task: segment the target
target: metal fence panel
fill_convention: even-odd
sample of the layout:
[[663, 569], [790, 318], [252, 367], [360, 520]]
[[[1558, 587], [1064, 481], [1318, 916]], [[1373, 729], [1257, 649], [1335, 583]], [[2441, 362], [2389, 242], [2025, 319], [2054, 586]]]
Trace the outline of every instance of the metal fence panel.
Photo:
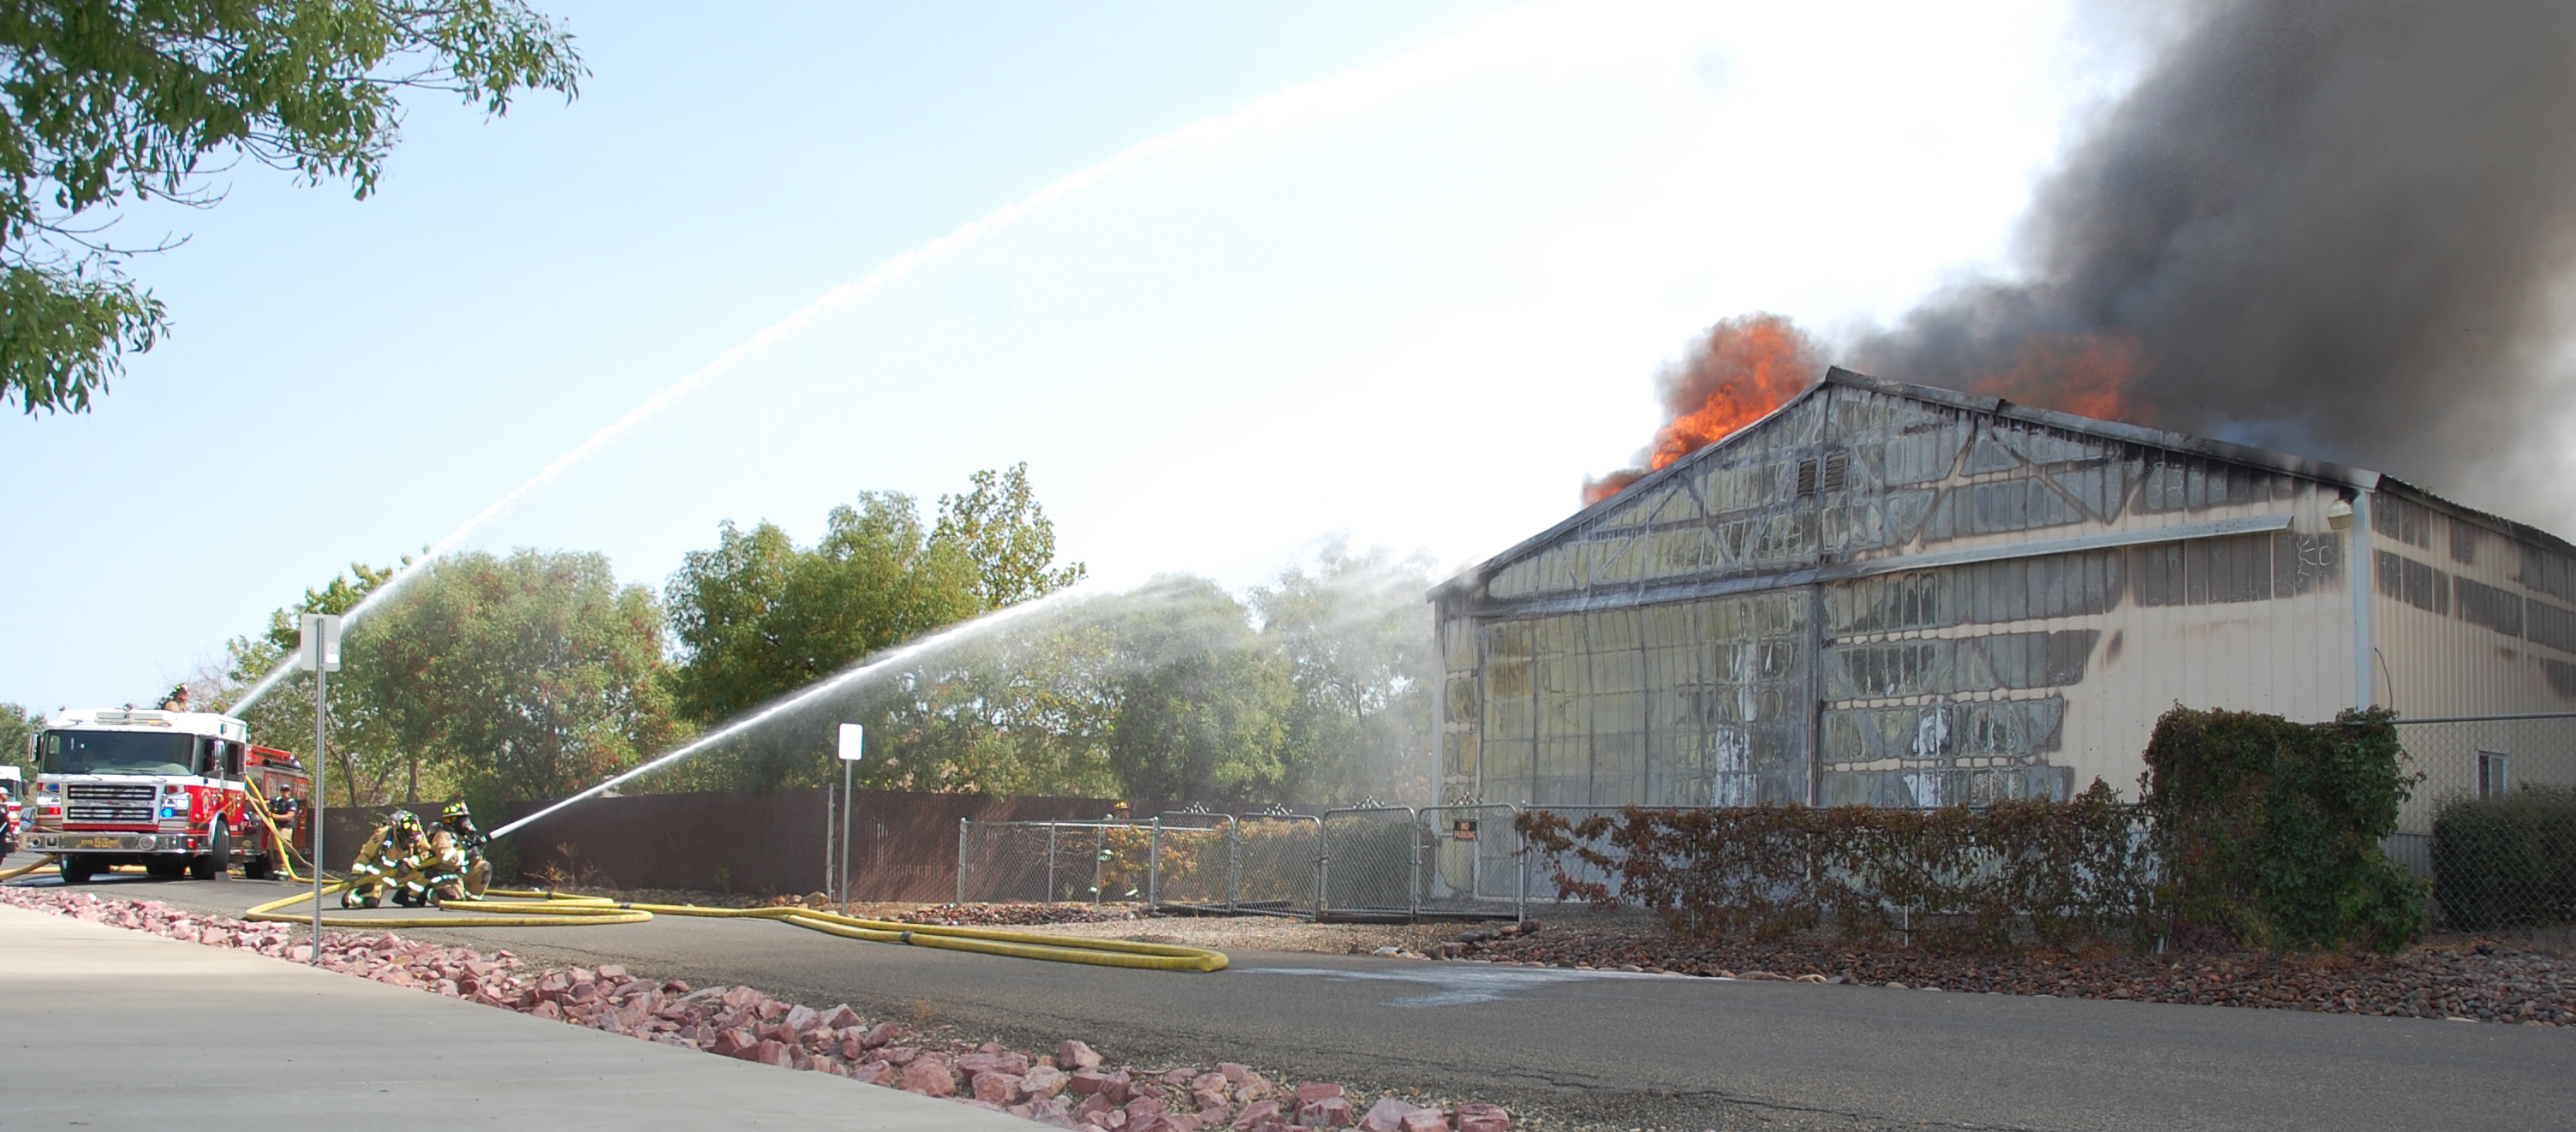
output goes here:
[[1306, 916], [1317, 913], [1324, 848], [1322, 819], [1305, 815], [1243, 815], [1236, 825], [1235, 894], [1230, 904], [1233, 910]]
[[1420, 843], [1417, 811], [1410, 807], [1362, 807], [1328, 810], [1322, 815], [1323, 881], [1321, 912], [1335, 914], [1417, 914]]
[[1417, 857], [1421, 874], [1415, 885], [1418, 911], [1451, 915], [1522, 915], [1526, 905], [1528, 859], [1516, 821], [1521, 808], [1510, 804], [1468, 804], [1430, 807], [1419, 810], [1418, 825], [1421, 849]]
[[2391, 855], [2432, 883], [2436, 917], [2441, 926], [2467, 931], [2553, 927], [2576, 923], [2576, 713], [2396, 720], [2410, 771], [2421, 776], [2401, 813], [2398, 834], [2387, 839]]
[[1166, 813], [1153, 819], [1152, 903], [1157, 907], [1172, 906], [1207, 908], [1222, 907], [1232, 900], [1236, 820], [1229, 815], [1196, 813]]

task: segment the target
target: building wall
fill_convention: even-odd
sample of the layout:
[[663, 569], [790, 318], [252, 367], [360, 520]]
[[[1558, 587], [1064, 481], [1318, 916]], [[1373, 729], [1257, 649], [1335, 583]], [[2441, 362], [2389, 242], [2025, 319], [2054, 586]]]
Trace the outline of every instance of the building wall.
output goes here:
[[1917, 398], [1859, 379], [1834, 381], [1437, 593], [1445, 669], [1439, 776], [1444, 797], [1559, 804], [1739, 804], [1765, 801], [1920, 805], [2067, 794], [2097, 779], [2131, 790], [2154, 718], [2176, 702], [2327, 719], [2360, 696], [2352, 553], [2362, 539], [2330, 527], [2326, 509], [2353, 489], [2334, 478], [2094, 434], [2051, 414], [1997, 412], [1996, 403], [1952, 395]]

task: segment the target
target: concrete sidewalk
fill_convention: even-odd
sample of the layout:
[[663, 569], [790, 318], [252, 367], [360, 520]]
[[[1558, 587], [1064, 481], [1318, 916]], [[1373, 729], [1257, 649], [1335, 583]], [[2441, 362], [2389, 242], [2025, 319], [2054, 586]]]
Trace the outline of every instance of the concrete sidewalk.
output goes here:
[[1039, 1127], [1004, 1115], [816, 1073], [799, 1073], [576, 1027], [245, 953], [0, 906], [0, 1126], [124, 1128], [242, 1125], [268, 1129], [340, 1129], [385, 1121], [502, 1128], [603, 1129], [818, 1127], [956, 1132], [1011, 1132]]

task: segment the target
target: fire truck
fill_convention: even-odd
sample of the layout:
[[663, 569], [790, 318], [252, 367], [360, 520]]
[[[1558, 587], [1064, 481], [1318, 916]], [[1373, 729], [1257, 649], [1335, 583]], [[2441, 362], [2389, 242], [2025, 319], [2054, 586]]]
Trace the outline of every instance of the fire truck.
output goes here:
[[[36, 742], [38, 775], [24, 848], [58, 856], [62, 882], [78, 885], [117, 865], [139, 865], [156, 878], [219, 879], [237, 865], [249, 879], [265, 879], [282, 866], [288, 846], [280, 846], [246, 799], [249, 784], [275, 807], [283, 798], [308, 799], [310, 776], [293, 754], [249, 744], [245, 722], [222, 714], [130, 709], [62, 712], [46, 722]], [[300, 848], [307, 835], [299, 829], [288, 834]]]

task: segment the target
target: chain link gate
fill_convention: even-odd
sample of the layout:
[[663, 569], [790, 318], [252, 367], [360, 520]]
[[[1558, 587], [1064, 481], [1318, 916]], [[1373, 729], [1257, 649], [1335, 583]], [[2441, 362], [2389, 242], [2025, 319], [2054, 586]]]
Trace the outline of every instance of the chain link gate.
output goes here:
[[1417, 816], [1421, 848], [1417, 858], [1420, 875], [1415, 884], [1417, 914], [1525, 919], [1529, 880], [1529, 858], [1516, 820], [1522, 808], [1511, 804], [1461, 804], [1423, 808]]
[[1417, 885], [1422, 850], [1417, 811], [1410, 807], [1373, 806], [1327, 810], [1322, 816], [1322, 890], [1318, 918], [1360, 919], [1411, 918], [1419, 914]]
[[1235, 834], [1235, 889], [1229, 911], [1312, 918], [1318, 910], [1324, 852], [1322, 819], [1307, 815], [1276, 813], [1239, 816]]
[[1230, 815], [1195, 812], [1174, 812], [1158, 815], [1151, 820], [1152, 839], [1147, 904], [1154, 908], [1174, 907], [1189, 910], [1222, 910], [1233, 897], [1235, 834], [1239, 823]]

